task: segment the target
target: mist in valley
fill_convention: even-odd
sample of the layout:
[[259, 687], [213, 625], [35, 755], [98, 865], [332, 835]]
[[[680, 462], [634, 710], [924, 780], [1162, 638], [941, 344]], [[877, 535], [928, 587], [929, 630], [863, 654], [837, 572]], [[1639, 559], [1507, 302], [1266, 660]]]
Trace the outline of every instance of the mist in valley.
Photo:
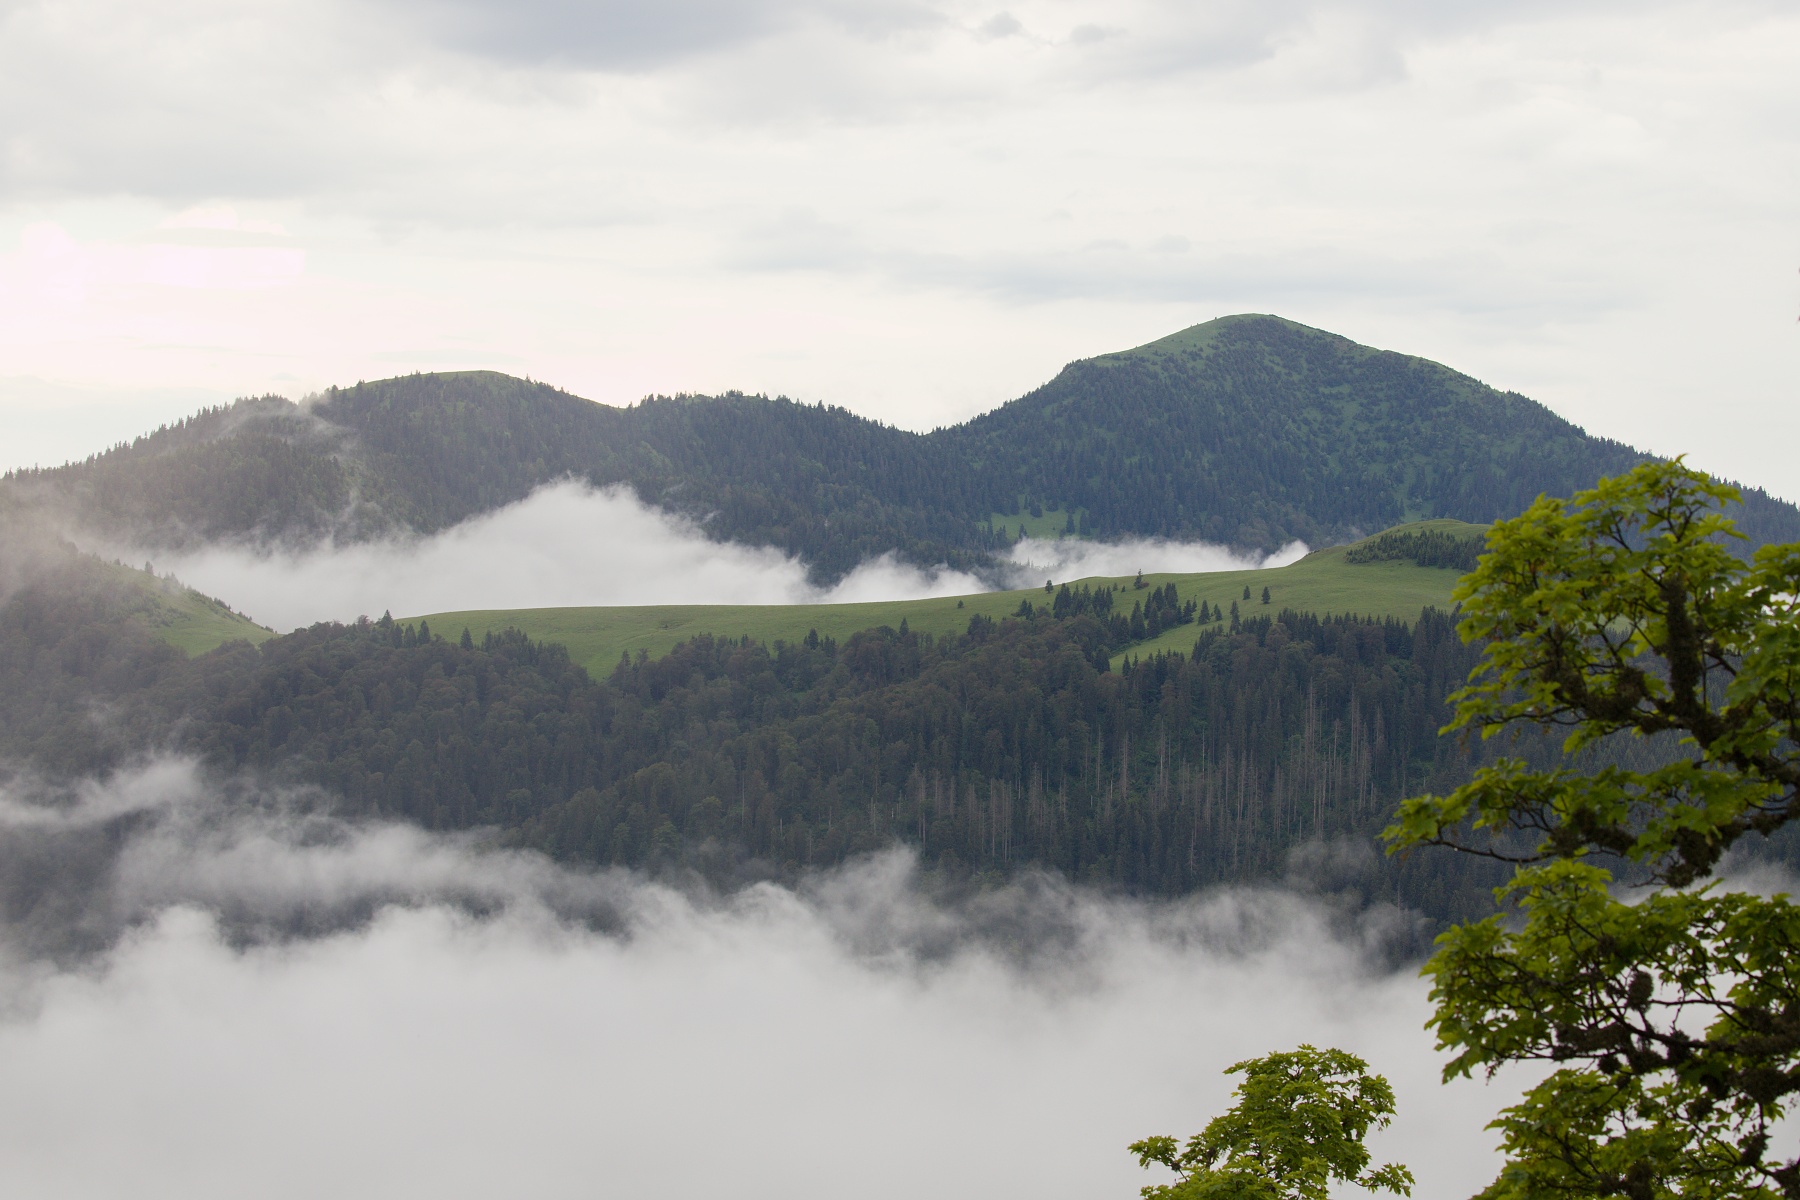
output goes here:
[[525, 499], [432, 535], [297, 548], [217, 544], [181, 553], [97, 544], [99, 551], [132, 562], [148, 559], [203, 592], [220, 596], [261, 623], [282, 631], [324, 620], [346, 621], [387, 611], [404, 616], [454, 610], [660, 604], [797, 604], [966, 594], [985, 590], [982, 581], [961, 572], [920, 570], [886, 555], [868, 561], [829, 590], [808, 583], [805, 563], [778, 550], [710, 540], [701, 525], [641, 503], [627, 488], [596, 490], [571, 481], [542, 487]]
[[1148, 573], [1202, 573], [1283, 567], [1296, 562], [1310, 552], [1306, 542], [1295, 540], [1266, 555], [1254, 554], [1211, 543], [1174, 541], [1160, 538], [1132, 538], [1106, 542], [1075, 539], [1046, 539], [1026, 538], [1012, 546], [1005, 557], [1017, 567], [1016, 576], [1026, 583], [1047, 577], [1060, 581], [1091, 576], [1128, 576], [1140, 571]]
[[572, 481], [540, 488], [527, 498], [433, 535], [296, 549], [219, 543], [180, 553], [81, 538], [91, 550], [131, 563], [147, 562], [281, 632], [320, 621], [465, 610], [659, 604], [811, 604], [897, 600], [971, 594], [1007, 586], [1145, 571], [1209, 571], [1285, 565], [1307, 552], [1298, 542], [1267, 558], [1245, 557], [1221, 546], [1146, 538], [1114, 542], [1024, 540], [1014, 547], [991, 580], [943, 566], [927, 569], [901, 561], [892, 552], [867, 560], [830, 588], [808, 582], [806, 563], [777, 549], [711, 540], [702, 525], [644, 504], [627, 488], [596, 490]]
[[[1413, 1170], [1417, 1200], [1476, 1195], [1502, 1166], [1488, 1123], [1555, 1063], [1444, 1083], [1422, 962], [1443, 922], [1485, 916], [1510, 863], [1434, 851], [1385, 859], [1376, 833], [1405, 796], [1449, 793], [1504, 750], [1543, 770], [1649, 772], [1711, 749], [1623, 729], [1571, 756], [1557, 736], [1441, 733], [1484, 645], [1457, 636], [1449, 581], [1474, 564], [1473, 528], [1421, 524], [1294, 588], [1176, 586], [1045, 596], [1047, 581], [1282, 568], [1339, 539], [1432, 517], [1488, 525], [1663, 456], [1744, 484], [1746, 547], [1800, 543], [1794, 267], [1792, 120], [1800, 99], [1800, 5], [1282, 2], [1277, 4], [474, 0], [182, 5], [36, 0], [0, 7], [0, 853], [0, 1198], [183, 1200], [687, 1200], [1129, 1200], [1170, 1175], [1139, 1169], [1130, 1142], [1195, 1133], [1232, 1104], [1229, 1064], [1306, 1044], [1351, 1050], [1393, 1083], [1398, 1113], [1368, 1149]], [[972, 596], [1004, 588], [1037, 594], [934, 606], [956, 618], [431, 620], [438, 613], [596, 606], [807, 605]], [[1794, 894], [1794, 832], [1731, 848], [1718, 889]], [[1646, 951], [1613, 973], [1640, 1017], [1684, 986]], [[1612, 1019], [1555, 1023], [1558, 1054], [1585, 1045], [1648, 1076]], [[1503, 553], [1478, 599], [1561, 623], [1585, 603], [1507, 599]], [[1741, 1042], [1706, 1060], [1670, 1035], [1668, 1062], [1717, 1087]], [[1174, 531], [1229, 542], [1009, 537], [1026, 531]], [[1703, 825], [1734, 795], [1723, 777], [1666, 772], [1693, 785]], [[282, 635], [254, 645], [210, 597]], [[1783, 1117], [1763, 1153], [1800, 1148], [1800, 1117]], [[592, 642], [569, 657], [508, 624]], [[737, 634], [819, 627], [764, 649]]]
[[187, 760], [159, 759], [108, 778], [54, 786], [16, 775], [0, 793], [0, 890], [5, 906], [0, 1042], [0, 1188], [13, 1195], [278, 1196], [427, 1194], [441, 1197], [684, 1194], [723, 1188], [742, 1196], [1128, 1196], [1147, 1181], [1124, 1147], [1147, 1133], [1190, 1134], [1229, 1102], [1228, 1063], [1305, 1041], [1360, 1052], [1397, 1087], [1400, 1120], [1373, 1143], [1378, 1156], [1412, 1164], [1423, 1196], [1469, 1194], [1496, 1166], [1483, 1124], [1508, 1096], [1502, 1087], [1438, 1083], [1416, 963], [1392, 965], [1412, 922], [1394, 910], [1352, 911], [1285, 889], [1233, 889], [1149, 904], [1033, 874], [987, 890], [946, 892], [899, 848], [784, 887], [762, 884], [723, 896], [682, 878], [566, 869], [542, 858], [398, 825], [352, 825], [330, 816], [328, 798], [209, 778]]

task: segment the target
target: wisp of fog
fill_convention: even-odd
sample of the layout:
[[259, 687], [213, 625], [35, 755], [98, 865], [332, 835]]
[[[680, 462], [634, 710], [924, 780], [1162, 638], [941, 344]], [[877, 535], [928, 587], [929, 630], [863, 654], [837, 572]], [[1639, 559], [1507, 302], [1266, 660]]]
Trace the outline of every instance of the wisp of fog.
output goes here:
[[1423, 1196], [1468, 1195], [1497, 1167], [1483, 1124], [1508, 1096], [1478, 1083], [1440, 1085], [1417, 974], [1380, 965], [1395, 914], [1353, 914], [1280, 889], [1237, 889], [1157, 904], [1107, 896], [1043, 875], [964, 895], [936, 888], [901, 849], [787, 886], [757, 884], [729, 896], [620, 871], [585, 871], [408, 827], [344, 824], [302, 798], [210, 783], [187, 761], [158, 761], [102, 781], [55, 789], [15, 780], [0, 795], [0, 881], [7, 951], [0, 972], [0, 1192], [38, 1197], [530, 1196], [536, 1198], [726, 1193], [744, 1197], [1129, 1197], [1146, 1181], [1124, 1146], [1148, 1133], [1190, 1134], [1228, 1103], [1228, 1063], [1305, 1041], [1355, 1050], [1394, 1081], [1401, 1113], [1375, 1152], [1414, 1166]]
[[[526, 499], [430, 536], [298, 550], [219, 546], [176, 554], [126, 546], [93, 547], [134, 564], [144, 560], [278, 630], [390, 611], [399, 616], [463, 610], [654, 604], [804, 604], [894, 600], [978, 593], [991, 586], [972, 575], [942, 567], [928, 571], [899, 561], [890, 553], [866, 561], [830, 589], [811, 585], [803, 562], [779, 551], [710, 540], [695, 522], [643, 504], [628, 488], [595, 490], [571, 481], [542, 487]], [[1012, 551], [1020, 583], [1137, 571], [1202, 571], [1280, 564], [1306, 551], [1300, 543], [1259, 564], [1213, 545], [1141, 540], [1114, 544], [1026, 541]]]
[[1130, 539], [1114, 542], [1096, 542], [1070, 538], [1054, 540], [1027, 538], [1014, 545], [1007, 554], [1025, 580], [1048, 578], [1059, 581], [1094, 576], [1124, 576], [1142, 572], [1200, 573], [1282, 567], [1297, 561], [1310, 551], [1303, 541], [1293, 540], [1270, 555], [1244, 554], [1216, 544], [1200, 542], [1179, 542], [1162, 539]]

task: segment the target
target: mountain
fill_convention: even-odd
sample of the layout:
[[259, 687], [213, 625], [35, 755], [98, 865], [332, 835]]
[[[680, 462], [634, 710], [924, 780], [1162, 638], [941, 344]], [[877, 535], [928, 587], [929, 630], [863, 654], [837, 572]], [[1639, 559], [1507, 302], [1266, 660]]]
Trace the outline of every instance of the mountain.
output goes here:
[[1430, 361], [1377, 350], [1275, 317], [1222, 318], [1135, 349], [1072, 363], [1044, 387], [950, 432], [968, 462], [1009, 480], [1013, 489], [1085, 511], [1097, 532], [1183, 535], [1229, 543], [1269, 546], [1297, 537], [1316, 544], [1422, 517], [1451, 517], [1480, 524], [1518, 512], [1540, 493], [1566, 495], [1603, 474], [1625, 470], [1644, 456], [1619, 443], [1588, 436], [1534, 401], [1493, 389]]
[[[1164, 536], [1269, 550], [1294, 538], [1327, 545], [1408, 520], [1443, 517], [1481, 523], [1519, 511], [1540, 492], [1565, 495], [1647, 457], [1625, 444], [1591, 436], [1526, 397], [1496, 390], [1434, 362], [1368, 347], [1273, 316], [1227, 316], [1132, 350], [1073, 363], [1038, 390], [962, 425], [915, 435], [837, 408], [748, 395], [653, 397], [625, 409], [595, 404], [546, 385], [489, 372], [421, 374], [331, 390], [300, 405], [272, 396], [214, 409], [73, 465], [7, 474], [3, 485], [18, 501], [66, 508], [81, 524], [152, 547], [229, 539], [304, 541], [435, 530], [522, 498], [539, 485], [564, 477], [631, 487], [643, 501], [698, 519], [713, 538], [778, 548], [805, 558], [818, 582], [834, 581], [864, 559], [891, 550], [910, 562], [980, 569], [1024, 527], [1102, 537]], [[1739, 524], [1758, 542], [1800, 540], [1800, 508], [1747, 489]]]

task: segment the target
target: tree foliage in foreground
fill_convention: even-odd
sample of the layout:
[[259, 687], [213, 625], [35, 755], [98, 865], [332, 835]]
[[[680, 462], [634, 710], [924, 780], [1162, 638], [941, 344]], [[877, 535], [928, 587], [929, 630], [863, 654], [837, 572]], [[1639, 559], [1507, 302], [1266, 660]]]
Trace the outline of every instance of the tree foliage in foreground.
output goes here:
[[[1734, 527], [1719, 511], [1736, 493], [1677, 463], [1649, 463], [1567, 501], [1541, 499], [1518, 518], [1496, 524], [1480, 566], [1462, 585], [1464, 639], [1489, 643], [1450, 727], [1493, 733], [1512, 725], [1566, 727], [1570, 752], [1614, 738], [1682, 737], [1689, 754], [1652, 770], [1538, 771], [1504, 758], [1449, 794], [1407, 800], [1388, 836], [1396, 848], [1443, 845], [1516, 863], [1515, 877], [1503, 894], [1514, 910], [1446, 933], [1430, 965], [1439, 1046], [1452, 1052], [1446, 1078], [1536, 1060], [1556, 1068], [1496, 1121], [1509, 1163], [1485, 1195], [1495, 1200], [1556, 1195], [1630, 1198], [1800, 1197], [1800, 1162], [1771, 1153], [1771, 1134], [1800, 1089], [1800, 911], [1787, 899], [1726, 891], [1715, 878], [1724, 854], [1745, 839], [1766, 837], [1800, 817], [1800, 545], [1762, 547], [1748, 565], [1733, 554]], [[1639, 886], [1624, 889], [1604, 861]]]
[[1238, 1102], [1182, 1145], [1170, 1136], [1154, 1136], [1129, 1147], [1145, 1168], [1157, 1162], [1182, 1176], [1176, 1183], [1143, 1187], [1144, 1200], [1327, 1200], [1332, 1182], [1354, 1183], [1364, 1188], [1410, 1196], [1413, 1179], [1407, 1167], [1393, 1163], [1370, 1169], [1371, 1155], [1362, 1143], [1370, 1130], [1388, 1127], [1394, 1111], [1393, 1091], [1384, 1077], [1369, 1074], [1365, 1060], [1343, 1051], [1305, 1046], [1234, 1064], [1225, 1073], [1245, 1076], [1234, 1092]]

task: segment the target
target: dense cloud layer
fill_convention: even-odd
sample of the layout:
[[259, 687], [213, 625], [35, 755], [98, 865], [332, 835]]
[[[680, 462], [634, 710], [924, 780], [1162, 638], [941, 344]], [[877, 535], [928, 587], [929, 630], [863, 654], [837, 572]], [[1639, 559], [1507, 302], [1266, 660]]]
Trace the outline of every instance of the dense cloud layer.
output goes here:
[[[711, 541], [692, 523], [644, 505], [625, 489], [598, 491], [568, 482], [541, 488], [527, 499], [427, 538], [268, 554], [238, 547], [219, 547], [182, 555], [150, 554], [135, 547], [97, 546], [134, 564], [152, 557], [155, 567], [281, 631], [320, 620], [485, 609], [604, 605], [841, 603], [969, 594], [987, 590], [981, 579], [945, 568], [927, 572], [885, 555], [864, 563], [829, 590], [808, 584], [804, 563], [776, 551]], [[1096, 574], [1237, 569], [1258, 564], [1207, 544], [1136, 540], [1118, 544], [1028, 541], [1012, 555], [1022, 582], [1041, 582], [1047, 570], [1058, 581]], [[1277, 566], [1306, 550], [1297, 542], [1264, 563]]]
[[[690, 522], [644, 505], [625, 488], [596, 491], [571, 482], [543, 487], [524, 500], [425, 538], [268, 553], [237, 547], [218, 547], [184, 555], [157, 554], [154, 564], [280, 631], [326, 619], [346, 620], [391, 611], [397, 615], [478, 609], [649, 604], [784, 604], [909, 598], [979, 592], [984, 586], [972, 576], [947, 570], [925, 572], [885, 556], [865, 563], [829, 591], [809, 585], [804, 564], [778, 551], [713, 541]], [[134, 548], [105, 547], [135, 563], [146, 555]]]
[[[1419, 979], [1370, 965], [1394, 917], [1350, 915], [1284, 892], [1225, 892], [1162, 905], [1110, 899], [1042, 877], [960, 899], [932, 891], [898, 852], [786, 889], [762, 886], [721, 899], [620, 873], [588, 874], [403, 828], [347, 828], [289, 798], [237, 794], [227, 805], [180, 762], [54, 795], [14, 782], [0, 797], [0, 862], [8, 897], [0, 1053], [0, 1189], [19, 1196], [426, 1196], [706, 1194], [772, 1197], [872, 1196], [1124, 1196], [1145, 1181], [1123, 1149], [1139, 1135], [1191, 1131], [1225, 1103], [1228, 1062], [1305, 1040], [1355, 1049], [1394, 1079], [1402, 1118], [1377, 1149], [1416, 1168], [1422, 1195], [1468, 1195], [1493, 1171], [1482, 1122], [1502, 1096], [1472, 1083], [1439, 1088]], [[33, 924], [29, 899], [66, 868], [86, 875], [80, 902]]]

